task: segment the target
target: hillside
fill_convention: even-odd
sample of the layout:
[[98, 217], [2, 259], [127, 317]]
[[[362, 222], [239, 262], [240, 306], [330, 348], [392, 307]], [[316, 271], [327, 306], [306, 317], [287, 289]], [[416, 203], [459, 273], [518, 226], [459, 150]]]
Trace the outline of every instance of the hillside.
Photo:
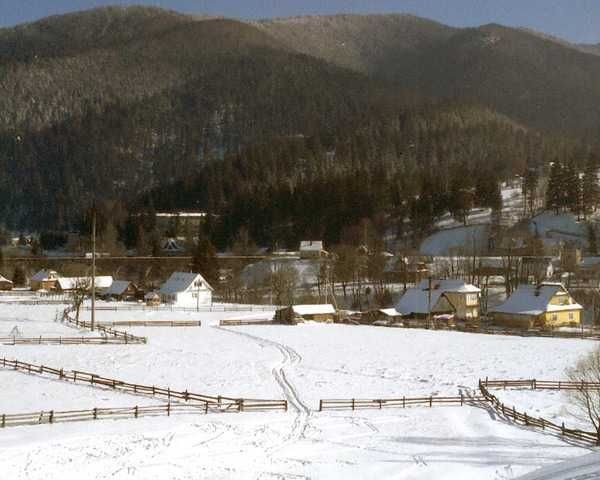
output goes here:
[[[111, 7], [54, 17], [0, 32], [0, 107], [0, 222], [13, 229], [77, 229], [92, 199], [105, 202], [111, 219], [122, 233], [129, 211], [155, 205], [159, 208], [205, 208], [222, 216], [218, 245], [229, 245], [238, 229], [253, 222], [254, 238], [266, 243], [278, 241], [293, 243], [304, 231], [338, 241], [350, 222], [408, 214], [410, 208], [427, 208], [427, 218], [444, 213], [452, 188], [473, 188], [486, 171], [492, 179], [521, 173], [527, 166], [542, 166], [548, 157], [579, 161], [589, 148], [581, 142], [538, 133], [530, 126], [554, 121], [544, 108], [533, 109], [530, 102], [541, 102], [535, 82], [542, 82], [545, 64], [560, 54], [572, 63], [571, 50], [551, 42], [558, 55], [529, 60], [530, 35], [522, 32], [523, 42], [487, 41], [505, 33], [482, 33], [485, 29], [458, 30], [407, 15], [311, 17], [246, 23], [229, 19], [196, 18], [154, 8]], [[566, 125], [581, 110], [589, 111], [588, 123], [596, 117], [588, 93], [599, 88], [592, 80], [593, 61], [560, 84], [555, 75], [548, 76], [549, 104], [565, 103], [560, 113]], [[531, 93], [529, 100], [503, 82], [507, 76]], [[436, 195], [434, 206], [414, 203], [414, 194]], [[269, 209], [266, 200], [278, 197], [290, 210]], [[534, 65], [516, 65], [514, 71], [503, 72], [513, 59], [526, 58]], [[427, 95], [463, 97], [450, 101], [431, 100]], [[576, 88], [581, 77], [590, 83], [588, 90]], [[465, 183], [451, 180], [456, 170], [467, 179]], [[535, 79], [530, 86], [519, 81], [520, 76]], [[573, 91], [571, 97], [560, 88], [568, 84]], [[315, 199], [336, 197], [329, 205]], [[454, 58], [470, 50], [461, 64]], [[443, 178], [431, 178], [431, 171], [442, 172]], [[576, 53], [586, 61], [597, 57]]]
[[449, 38], [456, 30], [450, 27], [425, 19], [409, 15], [398, 14], [378, 15], [341, 15], [282, 18], [252, 22], [256, 26], [290, 48], [305, 54], [317, 57], [336, 64], [366, 73], [376, 74], [398, 55], [432, 46]]
[[477, 28], [455, 29], [420, 18], [407, 15], [335, 15], [261, 21], [259, 27], [290, 47], [304, 53], [317, 56], [335, 64], [361, 71], [403, 87], [420, 91], [424, 94], [437, 97], [466, 99], [482, 103], [531, 127], [562, 133], [595, 136], [600, 126], [600, 114], [594, 107], [600, 100], [600, 59], [596, 54], [597, 46], [574, 45], [562, 40], [530, 30], [488, 25]]

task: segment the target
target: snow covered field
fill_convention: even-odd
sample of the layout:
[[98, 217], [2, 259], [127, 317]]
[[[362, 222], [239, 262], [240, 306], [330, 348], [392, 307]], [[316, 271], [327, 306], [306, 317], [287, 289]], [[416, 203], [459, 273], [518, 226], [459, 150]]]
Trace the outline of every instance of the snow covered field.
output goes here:
[[[148, 336], [147, 345], [0, 346], [0, 356], [53, 366], [87, 371], [138, 383], [153, 384], [196, 392], [259, 398], [288, 399], [290, 408], [288, 413], [193, 414], [162, 417], [8, 428], [0, 431], [1, 478], [20, 479], [76, 478], [111, 479], [268, 479], [295, 478], [494, 479], [512, 479], [544, 466], [588, 454], [589, 449], [573, 446], [552, 435], [505, 422], [485, 407], [422, 407], [369, 411], [317, 412], [320, 398], [369, 398], [468, 393], [480, 377], [560, 379], [579, 356], [596, 346], [592, 341], [510, 337], [409, 329], [391, 329], [365, 326], [327, 325], [216, 327], [220, 318], [238, 318], [258, 312], [175, 312], [121, 311], [98, 313], [98, 320], [202, 320], [202, 327], [128, 327], [132, 334]], [[39, 410], [144, 405], [157, 400], [0, 369], [3, 391], [0, 397], [0, 412], [27, 412]], [[20, 306], [0, 304], [0, 331], [10, 332], [16, 321], [39, 334], [61, 329], [78, 332], [53, 321], [58, 306]], [[566, 415], [565, 422], [574, 424], [566, 409], [564, 395], [508, 390], [499, 394], [500, 398], [514, 399], [519, 408], [548, 415]]]

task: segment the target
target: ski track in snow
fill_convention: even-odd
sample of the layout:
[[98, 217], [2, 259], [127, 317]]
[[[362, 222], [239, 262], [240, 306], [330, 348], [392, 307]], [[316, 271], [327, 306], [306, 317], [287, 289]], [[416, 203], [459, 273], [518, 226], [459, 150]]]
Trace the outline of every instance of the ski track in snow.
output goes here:
[[232, 334], [239, 335], [252, 340], [258, 343], [262, 346], [269, 346], [277, 349], [283, 357], [281, 363], [272, 368], [272, 375], [280, 387], [289, 404], [296, 412], [296, 416], [292, 425], [291, 431], [284, 441], [268, 449], [267, 453], [270, 458], [278, 451], [295, 442], [304, 438], [306, 430], [308, 426], [311, 413], [310, 407], [304, 402], [293, 383], [288, 380], [285, 370], [287, 368], [297, 366], [302, 360], [302, 356], [289, 346], [261, 337], [242, 332], [231, 330], [218, 326], [213, 326], [213, 328]]

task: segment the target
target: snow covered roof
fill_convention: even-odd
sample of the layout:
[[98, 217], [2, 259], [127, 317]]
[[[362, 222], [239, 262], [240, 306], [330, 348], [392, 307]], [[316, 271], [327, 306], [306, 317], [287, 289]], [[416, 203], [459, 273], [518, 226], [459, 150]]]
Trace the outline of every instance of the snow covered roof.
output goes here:
[[114, 280], [108, 289], [103, 294], [110, 295], [122, 295], [132, 283], [131, 281], [121, 280]]
[[5, 283], [7, 282], [12, 284], [13, 282], [4, 277], [5, 276], [0, 275], [0, 282], [4, 282]]
[[411, 314], [427, 314], [430, 306], [432, 311], [436, 311], [436, 306], [440, 300], [440, 297], [446, 293], [479, 293], [480, 289], [472, 285], [466, 283], [460, 280], [431, 280], [431, 303], [429, 300], [429, 279], [420, 281], [416, 287], [408, 289], [400, 299], [395, 307], [397, 311], [404, 315]]
[[[572, 300], [564, 286], [559, 283], [547, 283], [543, 283], [538, 286], [530, 285], [520, 285], [504, 303], [490, 309], [491, 313], [505, 313], [525, 315], [539, 315], [545, 312], [551, 312], [569, 310], [579, 310], [584, 308]], [[550, 300], [558, 293], [564, 293], [566, 303], [562, 305], [558, 305], [550, 304]]]
[[31, 280], [36, 281], [41, 281], [45, 280], [56, 279], [58, 278], [58, 273], [56, 272], [57, 271], [44, 269], [39, 271], [31, 278]]
[[379, 312], [383, 313], [384, 315], [392, 317], [397, 316], [401, 316], [401, 314], [394, 308], [388, 308], [384, 309], [379, 309]]
[[444, 292], [441, 290], [431, 290], [431, 303], [429, 303], [429, 298], [428, 291], [417, 288], [408, 288], [397, 304], [395, 309], [402, 315], [417, 314], [427, 314], [429, 311], [429, 304], [434, 311], [435, 306]]
[[[167, 281], [161, 285], [160, 292], [162, 294], [170, 294], [183, 292], [187, 290], [192, 286], [195, 288], [206, 288], [213, 290], [209, 283], [199, 273], [187, 272], [173, 272]], [[202, 283], [194, 285], [197, 281]]]
[[330, 304], [308, 304], [306, 305], [297, 305], [291, 306], [295, 314], [302, 315], [330, 314], [336, 313], [334, 307]]
[[[77, 288], [78, 284], [84, 284], [91, 285], [91, 277], [62, 277], [57, 279], [58, 284], [61, 290], [72, 290]], [[109, 288], [113, 282], [112, 276], [95, 276], [95, 288]]]
[[300, 244], [300, 250], [303, 251], [317, 251], [319, 252], [323, 250], [323, 242], [321, 241], [315, 241], [309, 240], [311, 241], [301, 241]]

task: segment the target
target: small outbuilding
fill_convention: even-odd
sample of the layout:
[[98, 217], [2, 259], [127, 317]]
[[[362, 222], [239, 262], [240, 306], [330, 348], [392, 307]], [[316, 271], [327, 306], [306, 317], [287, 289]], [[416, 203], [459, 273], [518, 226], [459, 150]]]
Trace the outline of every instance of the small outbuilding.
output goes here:
[[372, 324], [376, 322], [384, 322], [388, 324], [397, 324], [402, 322], [402, 315], [394, 308], [385, 308], [383, 309], [372, 310], [362, 314], [360, 323], [367, 324]]
[[336, 313], [335, 308], [330, 304], [310, 304], [306, 305], [295, 305], [283, 308], [276, 311], [274, 318], [275, 322], [293, 324], [305, 321], [314, 321], [328, 323], [333, 323]]
[[323, 257], [325, 257], [329, 254], [324, 250], [322, 241], [309, 240], [307, 241], [301, 241], [299, 251], [301, 259], [317, 259]]
[[60, 276], [56, 271], [43, 269], [37, 272], [30, 280], [30, 288], [35, 291], [40, 290], [44, 290], [49, 291], [56, 290], [58, 285], [58, 280]]
[[7, 291], [12, 290], [13, 286], [13, 281], [9, 280], [1, 275], [0, 276], [0, 291]]
[[145, 304], [148, 306], [159, 306], [161, 302], [160, 294], [159, 293], [155, 291], [151, 291], [151, 292], [146, 293], [144, 297]]
[[581, 314], [583, 307], [576, 303], [562, 283], [554, 283], [546, 282], [538, 285], [521, 285], [507, 298], [505, 302], [489, 310], [489, 314], [495, 324], [504, 326], [521, 328], [544, 327], [576, 326], [581, 324]]

